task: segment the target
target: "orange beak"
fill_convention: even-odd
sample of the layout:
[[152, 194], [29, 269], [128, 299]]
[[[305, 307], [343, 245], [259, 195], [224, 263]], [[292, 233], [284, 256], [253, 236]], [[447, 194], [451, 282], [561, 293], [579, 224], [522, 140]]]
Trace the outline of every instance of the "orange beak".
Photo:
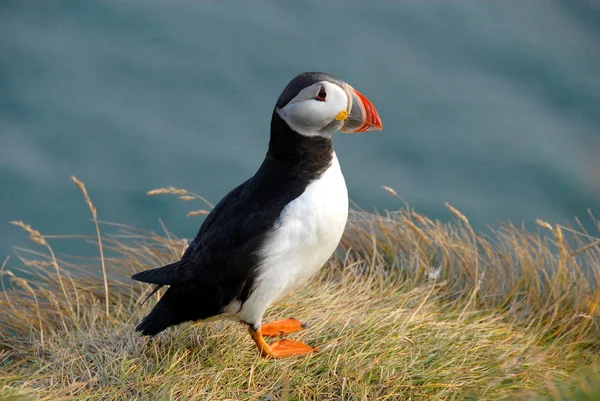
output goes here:
[[371, 102], [363, 95], [346, 83], [346, 88], [345, 89], [348, 96], [348, 103], [347, 116], [345, 122], [340, 131], [346, 133], [365, 132], [377, 130], [382, 130], [382, 123], [377, 111]]

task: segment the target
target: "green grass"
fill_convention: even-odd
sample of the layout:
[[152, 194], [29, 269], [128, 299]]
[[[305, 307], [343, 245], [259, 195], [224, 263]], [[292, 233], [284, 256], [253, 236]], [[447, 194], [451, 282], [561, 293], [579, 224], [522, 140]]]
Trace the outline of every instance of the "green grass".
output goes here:
[[[281, 360], [262, 360], [243, 326], [232, 322], [183, 324], [152, 339], [141, 338], [132, 330], [160, 296], [155, 294], [145, 306], [138, 303], [151, 288], [127, 279], [134, 272], [176, 259], [185, 250], [185, 243], [168, 232], [159, 235], [100, 221], [83, 183], [75, 180], [92, 212], [96, 235], [75, 237], [82, 243], [91, 242], [103, 250], [97, 261], [55, 254], [51, 244], [62, 239], [44, 235], [18, 221], [39, 249], [16, 251], [18, 258], [7, 260], [2, 269], [3, 278], [13, 283], [0, 296], [0, 401], [33, 399], [152, 400], [298, 400], [509, 399], [594, 400], [600, 398], [600, 292], [596, 284], [600, 278], [600, 242], [581, 228], [555, 226], [539, 221], [541, 233], [529, 232], [511, 225], [496, 227], [487, 238], [475, 234], [464, 215], [449, 206], [456, 217], [451, 223], [435, 222], [406, 208], [382, 216], [354, 210], [338, 252], [310, 283], [266, 312], [265, 321], [294, 316], [311, 325], [306, 331], [289, 336], [320, 348], [317, 354]], [[191, 201], [202, 198], [183, 190], [171, 188], [151, 191], [151, 195], [172, 194]], [[25, 280], [19, 270], [34, 272]]]

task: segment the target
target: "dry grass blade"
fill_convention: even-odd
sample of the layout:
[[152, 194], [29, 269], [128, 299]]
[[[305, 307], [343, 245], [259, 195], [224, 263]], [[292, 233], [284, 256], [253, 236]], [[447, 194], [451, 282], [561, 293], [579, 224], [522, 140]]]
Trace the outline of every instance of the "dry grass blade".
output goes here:
[[165, 188], [160, 188], [148, 191], [146, 195], [150, 196], [154, 196], [167, 194], [178, 195], [184, 195], [188, 193], [187, 190], [173, 187], [169, 187]]
[[581, 253], [593, 248], [598, 248], [600, 245], [600, 240], [586, 245], [578, 249], [571, 254], [571, 257], [574, 257]]
[[147, 191], [146, 195], [150, 196], [165, 195], [173, 195], [178, 196], [179, 199], [186, 201], [197, 199], [203, 202], [211, 208], [215, 207], [206, 199], [202, 196], [195, 193], [189, 191], [185, 189], [168, 186], [170, 187], [159, 188]]
[[186, 214], [188, 215], [185, 216], [190, 217], [205, 215], [209, 214], [209, 211], [203, 210], [195, 210], [197, 211], [192, 211]]
[[548, 223], [540, 219], [536, 219], [536, 223], [541, 227], [548, 229], [549, 231], [554, 232], [554, 228]]
[[398, 195], [396, 191], [392, 188], [388, 186], [384, 186], [386, 185], [382, 186], [382, 188], [392, 195], [396, 196]]
[[85, 184], [74, 176], [70, 176], [71, 179], [82, 193], [84, 197], [86, 203], [92, 214], [93, 219], [96, 231], [100, 256], [102, 272], [103, 273], [105, 296], [105, 303], [106, 313], [107, 317], [110, 313], [109, 304], [110, 299], [109, 294], [108, 280], [104, 255], [104, 251], [102, 243], [102, 237], [100, 231], [97, 215], [97, 210], [92, 202], [90, 197], [87, 191]]

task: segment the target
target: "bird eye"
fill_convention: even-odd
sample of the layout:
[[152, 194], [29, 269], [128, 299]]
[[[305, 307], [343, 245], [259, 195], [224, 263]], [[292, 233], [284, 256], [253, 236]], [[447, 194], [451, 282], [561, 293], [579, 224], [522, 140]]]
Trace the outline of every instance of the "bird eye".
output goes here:
[[321, 101], [325, 101], [326, 100], [327, 94], [324, 88], [325, 87], [321, 87], [321, 88], [315, 100]]

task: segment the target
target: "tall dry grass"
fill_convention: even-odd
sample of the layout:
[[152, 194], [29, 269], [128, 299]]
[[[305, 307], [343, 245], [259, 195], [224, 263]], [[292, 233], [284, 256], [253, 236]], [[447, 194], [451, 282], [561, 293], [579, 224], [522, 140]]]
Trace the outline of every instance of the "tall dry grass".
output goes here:
[[[278, 361], [260, 359], [242, 326], [230, 323], [184, 324], [151, 340], [139, 338], [132, 329], [151, 306], [138, 303], [151, 288], [128, 279], [133, 272], [177, 259], [188, 244], [167, 231], [161, 235], [99, 220], [98, 213], [83, 183], [73, 177], [92, 213], [95, 235], [76, 237], [99, 247], [99, 257], [93, 260], [55, 254], [51, 243], [61, 239], [43, 234], [23, 222], [15, 222], [39, 248], [16, 251], [17, 258], [4, 261], [1, 269], [3, 286], [10, 282], [0, 296], [0, 399], [16, 392], [41, 399], [315, 399], [319, 400], [444, 399], [486, 399], [547, 397], [551, 399], [591, 399], [600, 393], [599, 357], [600, 311], [600, 240], [580, 226], [568, 227], [538, 221], [540, 231], [535, 233], [509, 224], [494, 228], [485, 236], [475, 232], [464, 214], [448, 205], [455, 218], [452, 222], [434, 221], [407, 208], [381, 215], [354, 210], [337, 254], [311, 283], [267, 312], [269, 320], [294, 315], [312, 326], [298, 336], [322, 350], [315, 355]], [[149, 195], [173, 194], [185, 201], [203, 201], [209, 210], [212, 205], [198, 195], [175, 187], [149, 191]], [[206, 214], [203, 208], [191, 215]]]

